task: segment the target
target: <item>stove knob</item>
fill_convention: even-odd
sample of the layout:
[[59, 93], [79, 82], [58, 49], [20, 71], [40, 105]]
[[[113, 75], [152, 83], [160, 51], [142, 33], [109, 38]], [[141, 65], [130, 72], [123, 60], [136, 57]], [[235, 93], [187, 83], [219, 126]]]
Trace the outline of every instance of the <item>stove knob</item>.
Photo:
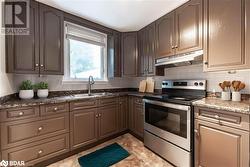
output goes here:
[[199, 82], [199, 86], [203, 86], [205, 84], [203, 82]]
[[194, 85], [197, 86], [198, 86], [198, 82], [195, 82]]

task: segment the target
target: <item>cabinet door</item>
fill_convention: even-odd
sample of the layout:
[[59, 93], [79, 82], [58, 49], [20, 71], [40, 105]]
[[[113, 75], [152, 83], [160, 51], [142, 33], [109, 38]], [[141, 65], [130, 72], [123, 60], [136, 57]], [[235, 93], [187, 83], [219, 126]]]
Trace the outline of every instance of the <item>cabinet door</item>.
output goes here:
[[148, 54], [147, 59], [148, 57], [147, 65], [147, 69], [146, 69], [148, 77], [150, 75], [154, 75], [155, 73], [155, 65], [154, 67], [155, 63], [155, 23], [153, 23], [151, 24], [147, 27], [147, 41], [148, 49], [147, 56]]
[[119, 32], [115, 32], [114, 35], [114, 76], [117, 77], [121, 77], [121, 33]]
[[118, 105], [116, 104], [112, 105], [108, 105], [103, 107], [101, 107], [98, 109], [99, 119], [99, 137], [100, 139], [105, 138], [114, 134], [118, 132]]
[[179, 54], [197, 50], [202, 49], [202, 0], [191, 0], [191, 1], [185, 4], [176, 10], [176, 17], [175, 21], [176, 25], [176, 46], [175, 44], [176, 50], [176, 54]]
[[157, 49], [157, 53], [156, 58], [162, 58], [168, 56], [174, 55], [175, 53], [174, 45], [175, 43], [174, 28], [174, 13], [170, 13], [157, 20], [156, 23], [156, 33]]
[[63, 46], [64, 35], [64, 23], [63, 12], [51, 7], [44, 5], [40, 4], [39, 6], [40, 18], [40, 68], [41, 74], [54, 74], [63, 75], [64, 71], [63, 72], [64, 67], [63, 60], [64, 59], [63, 55], [63, 51], [64, 45]]
[[119, 104], [119, 130], [120, 132], [128, 129], [128, 102], [127, 97], [122, 97], [121, 99], [120, 97]]
[[122, 48], [123, 66], [123, 76], [137, 76], [137, 62], [138, 57], [137, 44], [137, 32], [130, 32], [128, 33], [123, 33], [122, 36]]
[[245, 54], [245, 49], [246, 45], [245, 40], [245, 35], [246, 31], [245, 27], [246, 13], [246, 7], [249, 0], [229, 0], [225, 1], [211, 0], [205, 0], [204, 7], [204, 11], [205, 21], [204, 30], [205, 36], [204, 51], [206, 51], [204, 54], [204, 59], [205, 63], [204, 68], [205, 71], [210, 71], [227, 70], [249, 68], [250, 66], [250, 57]]
[[146, 64], [147, 56], [147, 45], [146, 41], [147, 33], [145, 30], [145, 29], [138, 31], [138, 45], [139, 61], [139, 75], [141, 76], [145, 76], [146, 74], [147, 62]]
[[7, 68], [7, 72], [9, 73], [26, 74], [38, 74], [39, 72], [39, 42], [38, 21], [38, 3], [33, 1], [30, 1], [30, 25], [29, 31], [30, 29], [30, 34], [28, 35], [7, 35], [6, 38], [6, 52]]
[[70, 113], [70, 137], [71, 143], [70, 141], [71, 147], [71, 149], [73, 149], [81, 147], [97, 141], [98, 139], [98, 117], [97, 108], [93, 108], [91, 109], [85, 109], [74, 111]]
[[144, 120], [143, 109], [142, 104], [134, 104], [134, 129], [136, 131], [134, 131], [138, 136], [143, 137], [144, 127]]
[[206, 122], [207, 121], [196, 120], [195, 128], [197, 131], [195, 139], [195, 166], [198, 167], [204, 166], [205, 167], [244, 167], [249, 166], [249, 132], [244, 131], [224, 126], [217, 124]]

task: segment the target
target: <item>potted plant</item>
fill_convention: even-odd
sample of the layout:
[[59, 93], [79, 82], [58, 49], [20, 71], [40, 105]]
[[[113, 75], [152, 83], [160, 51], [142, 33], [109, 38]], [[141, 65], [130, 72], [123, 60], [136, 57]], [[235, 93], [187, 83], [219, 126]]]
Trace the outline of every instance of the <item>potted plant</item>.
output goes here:
[[37, 84], [36, 83], [37, 95], [39, 98], [47, 98], [49, 93], [48, 88], [48, 83], [42, 82], [41, 82]]
[[34, 94], [32, 82], [29, 80], [25, 80], [27, 81], [23, 81], [20, 86], [19, 89], [19, 97], [22, 99], [30, 99], [34, 97]]

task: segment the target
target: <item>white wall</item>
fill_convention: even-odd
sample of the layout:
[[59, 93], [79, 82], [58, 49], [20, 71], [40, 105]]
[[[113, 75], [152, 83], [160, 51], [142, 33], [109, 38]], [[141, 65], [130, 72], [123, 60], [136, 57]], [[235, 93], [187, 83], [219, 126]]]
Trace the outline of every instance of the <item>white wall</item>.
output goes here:
[[[207, 87], [208, 91], [213, 91], [214, 88], [217, 92], [221, 91], [218, 85], [221, 82], [228, 80], [228, 81], [239, 80], [245, 83], [246, 85], [246, 89], [242, 91], [245, 93], [250, 94], [250, 70], [246, 70], [238, 71], [234, 74], [230, 74], [229, 75], [227, 71], [217, 72], [203, 72], [202, 65], [192, 65], [194, 66], [189, 66], [177, 67], [165, 69], [165, 76], [163, 77], [152, 77], [155, 79], [156, 83], [156, 88], [159, 89], [161, 88], [161, 84], [162, 80], [173, 79], [206, 79], [208, 84]], [[135, 87], [139, 85], [139, 81], [146, 78], [138, 78], [135, 81], [134, 79], [132, 84], [134, 88]]]
[[[5, 64], [5, 36], [0, 34], [0, 97], [14, 93], [16, 90], [13, 84], [13, 75], [7, 74], [6, 75]], [[2, 25], [2, 0], [0, 0], [0, 25]]]

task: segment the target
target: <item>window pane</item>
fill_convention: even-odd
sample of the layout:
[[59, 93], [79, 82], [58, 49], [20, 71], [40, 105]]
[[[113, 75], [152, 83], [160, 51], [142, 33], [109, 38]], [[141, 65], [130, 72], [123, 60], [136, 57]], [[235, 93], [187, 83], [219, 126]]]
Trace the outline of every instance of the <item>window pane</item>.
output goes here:
[[70, 40], [70, 78], [74, 78], [85, 79], [89, 77], [91, 75], [96, 79], [103, 79], [102, 53], [103, 47], [89, 43], [84, 42], [71, 39]]

